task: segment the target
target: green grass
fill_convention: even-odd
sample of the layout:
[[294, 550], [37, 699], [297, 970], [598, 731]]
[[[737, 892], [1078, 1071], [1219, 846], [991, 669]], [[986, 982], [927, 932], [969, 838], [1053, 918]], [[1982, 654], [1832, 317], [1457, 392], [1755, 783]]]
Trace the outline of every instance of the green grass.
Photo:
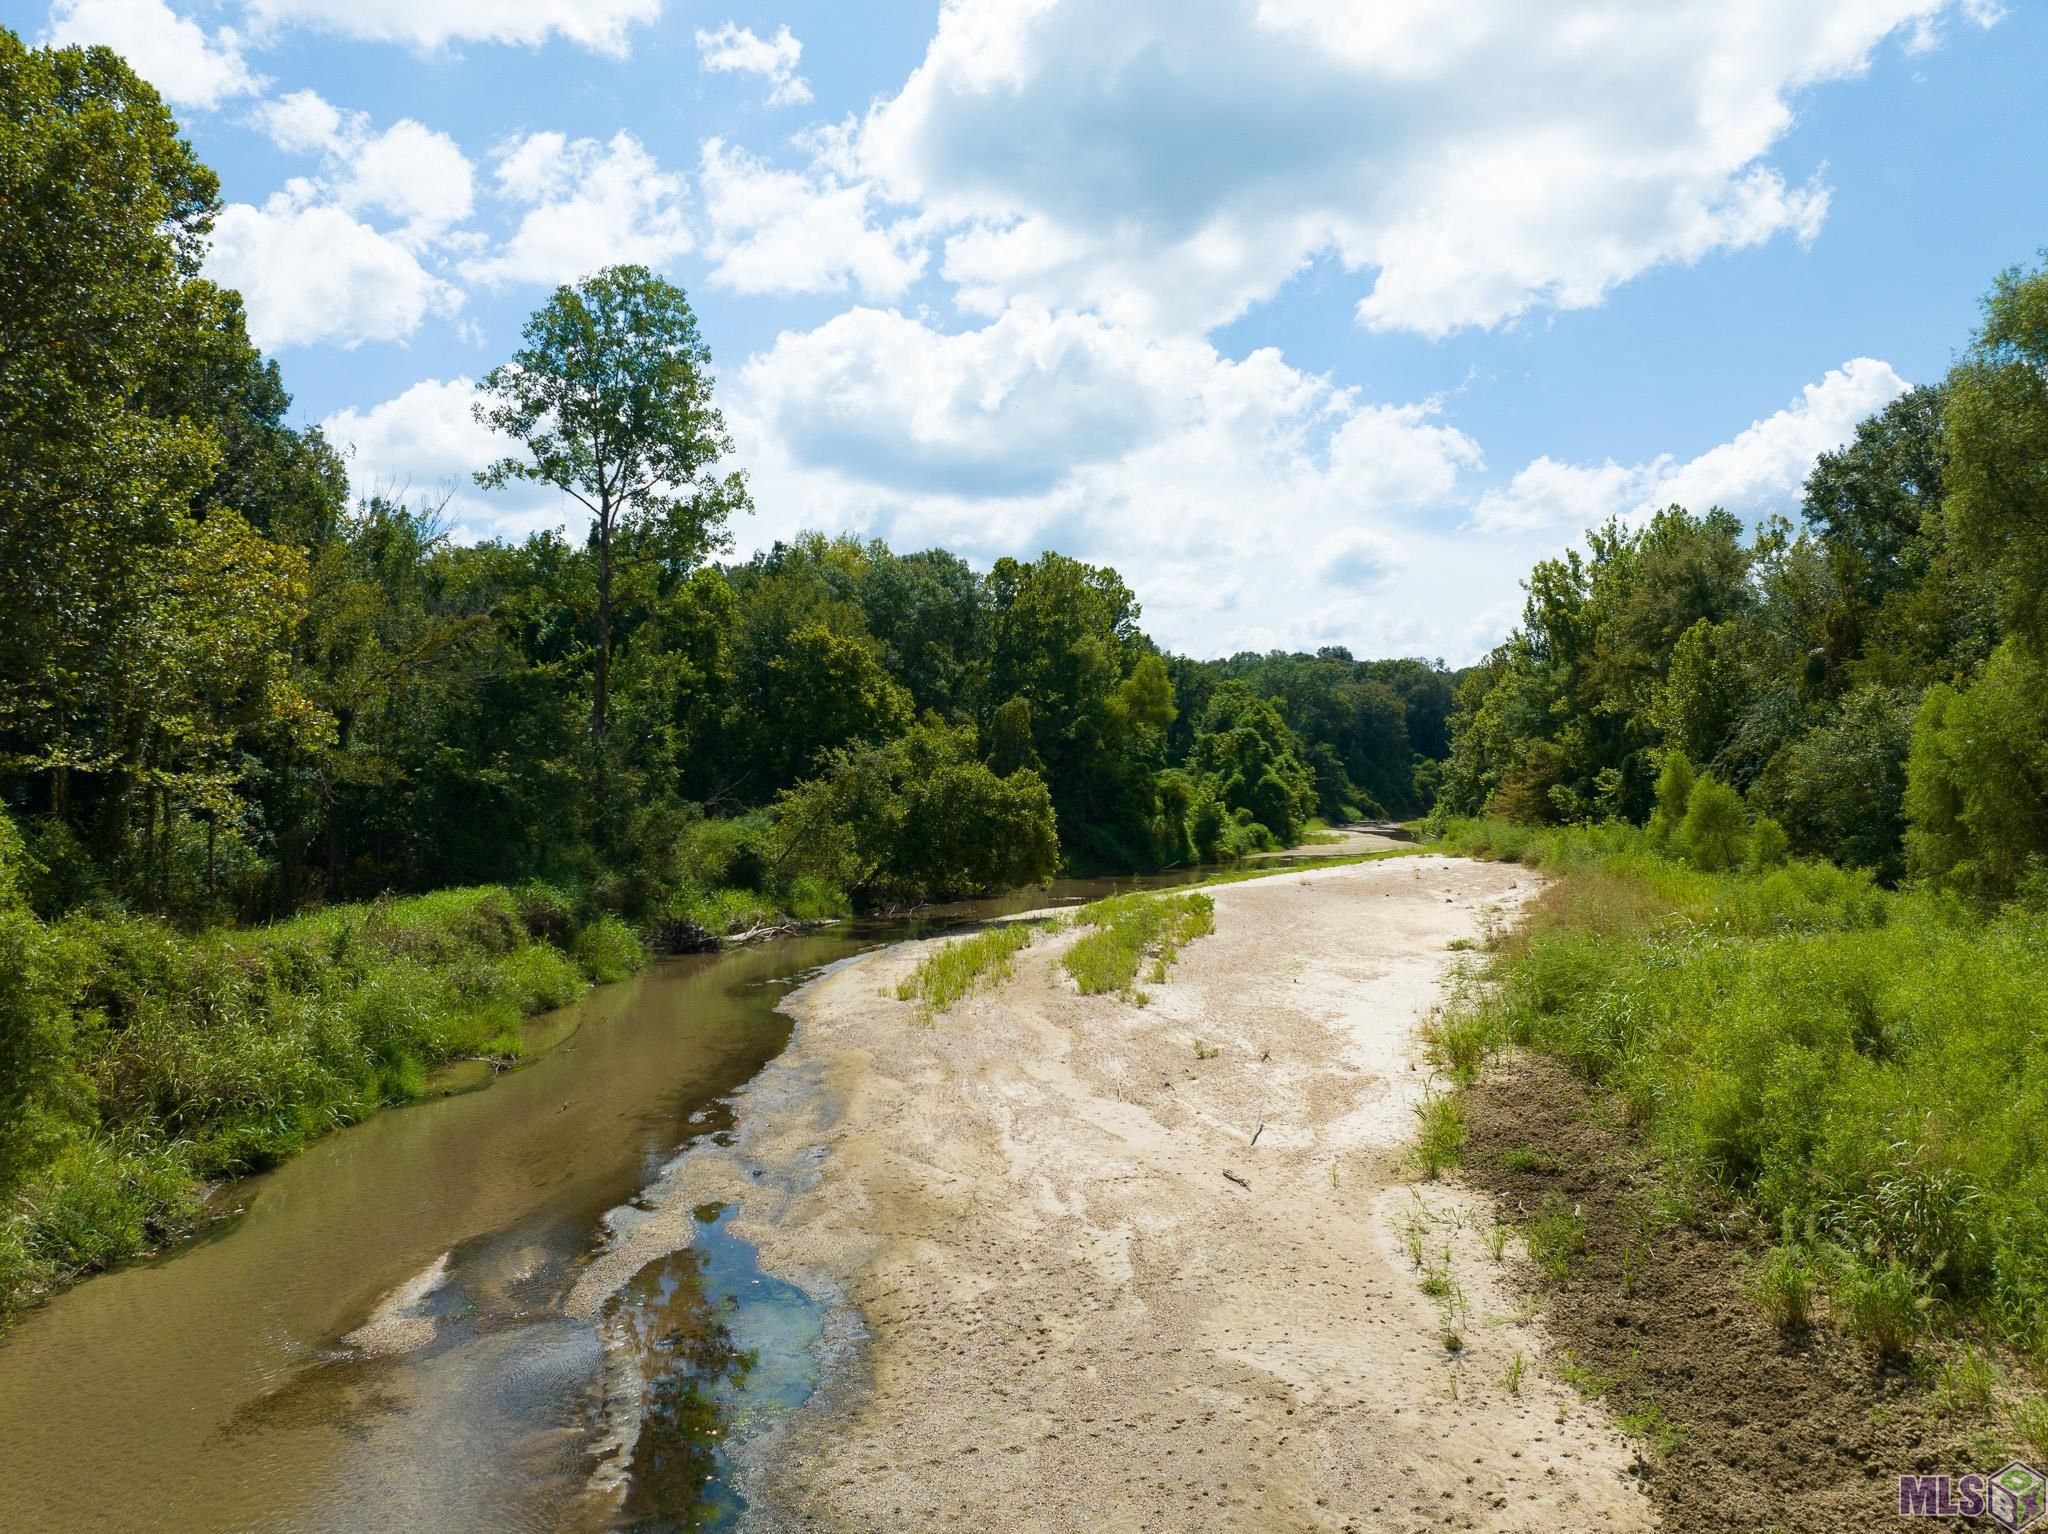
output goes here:
[[1465, 1134], [1464, 1097], [1456, 1092], [1429, 1092], [1415, 1107], [1420, 1124], [1417, 1151], [1425, 1177], [1433, 1179], [1462, 1160]]
[[1093, 928], [1069, 947], [1061, 962], [1083, 994], [1117, 993], [1134, 1000], [1143, 1000], [1135, 984], [1141, 961], [1152, 960], [1151, 978], [1160, 981], [1184, 944], [1213, 930], [1213, 900], [1198, 891], [1160, 895], [1137, 893], [1112, 896], [1077, 909], [1071, 919], [1077, 925]]
[[926, 955], [896, 989], [899, 1000], [918, 1002], [918, 1019], [927, 1023], [975, 989], [991, 987], [1013, 974], [1013, 956], [1032, 942], [1044, 923], [1012, 923], [992, 926], [967, 937], [950, 941]]
[[[1985, 1334], [2048, 1366], [2048, 922], [2018, 907], [1987, 915], [1930, 890], [1884, 891], [1860, 874], [1806, 862], [1762, 872], [1708, 873], [1658, 857], [1640, 831], [1621, 826], [1565, 829], [1455, 820], [1442, 829], [1447, 850], [1514, 860], [1564, 875], [1492, 956], [1457, 1025], [1489, 1036], [1487, 1044], [1547, 1050], [1619, 1095], [1631, 1122], [1681, 1189], [1716, 1189], [1794, 1245], [1760, 1296], [1788, 1318], [1797, 1303], [1786, 1284], [1811, 1284], [1831, 1316], [1887, 1356], [1910, 1349], [1928, 1329]], [[1484, 1053], [1482, 1045], [1460, 1043], [1460, 1064]]]
[[154, 918], [87, 914], [45, 924], [16, 909], [0, 913], [0, 1034], [30, 1042], [26, 1055], [0, 1060], [11, 1097], [0, 1125], [0, 1315], [67, 1279], [150, 1248], [191, 1225], [208, 1182], [274, 1164], [329, 1131], [426, 1092], [434, 1066], [458, 1057], [517, 1058], [524, 1017], [577, 1000], [593, 982], [621, 978], [646, 960], [637, 937], [613, 917], [576, 921], [568, 897], [540, 886], [472, 888], [335, 908], [265, 927], [187, 935]]

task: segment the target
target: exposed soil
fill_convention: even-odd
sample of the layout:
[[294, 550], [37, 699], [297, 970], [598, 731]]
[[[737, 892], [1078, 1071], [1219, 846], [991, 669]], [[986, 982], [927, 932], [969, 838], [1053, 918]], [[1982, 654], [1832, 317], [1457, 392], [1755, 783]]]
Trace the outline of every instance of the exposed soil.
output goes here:
[[[1981, 1468], [1927, 1416], [1925, 1394], [1899, 1367], [1881, 1367], [1869, 1349], [1823, 1327], [1787, 1339], [1743, 1290], [1751, 1248], [1735, 1221], [1696, 1206], [1685, 1223], [1668, 1213], [1656, 1173], [1605, 1097], [1552, 1059], [1522, 1056], [1492, 1072], [1469, 1095], [1465, 1179], [1495, 1199], [1503, 1219], [1525, 1218], [1561, 1194], [1584, 1220], [1585, 1248], [1562, 1281], [1530, 1264], [1522, 1277], [1541, 1298], [1546, 1331], [1594, 1377], [1592, 1386], [1619, 1418], [1659, 1410], [1679, 1434], [1675, 1444], [1645, 1448], [1644, 1480], [1665, 1530], [1861, 1530], [1897, 1526], [1897, 1475]], [[1914, 1519], [1914, 1528], [1942, 1527], [1932, 1520]]]

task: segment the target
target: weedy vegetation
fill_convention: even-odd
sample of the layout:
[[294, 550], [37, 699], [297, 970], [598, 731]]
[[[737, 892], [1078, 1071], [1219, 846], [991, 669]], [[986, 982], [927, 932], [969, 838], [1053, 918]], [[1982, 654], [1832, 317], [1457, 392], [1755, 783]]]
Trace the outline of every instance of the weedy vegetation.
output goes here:
[[917, 1002], [919, 1021], [929, 1023], [975, 989], [990, 988], [1012, 975], [1014, 955], [1031, 944], [1045, 927], [1045, 923], [1011, 923], [989, 927], [964, 938], [949, 941], [926, 956], [897, 987], [897, 999]]
[[1161, 980], [1185, 944], [1214, 930], [1213, 901], [1199, 890], [1168, 895], [1127, 894], [1112, 896], [1079, 908], [1073, 915], [1074, 924], [1092, 929], [1070, 946], [1060, 962], [1083, 994], [1117, 993], [1131, 1000], [1143, 1000], [1135, 982], [1141, 962], [1151, 960], [1153, 980]]

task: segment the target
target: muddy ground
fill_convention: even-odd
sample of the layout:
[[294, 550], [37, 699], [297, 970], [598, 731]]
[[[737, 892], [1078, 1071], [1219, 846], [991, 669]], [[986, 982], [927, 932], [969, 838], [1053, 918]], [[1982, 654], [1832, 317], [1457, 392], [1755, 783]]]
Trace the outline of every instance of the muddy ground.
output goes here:
[[1935, 1419], [1924, 1391], [1901, 1365], [1880, 1365], [1870, 1349], [1824, 1327], [1786, 1338], [1745, 1291], [1756, 1234], [1725, 1209], [1675, 1203], [1620, 1123], [1616, 1105], [1552, 1059], [1522, 1056], [1490, 1073], [1470, 1094], [1464, 1180], [1494, 1200], [1504, 1219], [1526, 1220], [1559, 1196], [1583, 1219], [1584, 1248], [1562, 1281], [1525, 1263], [1519, 1276], [1539, 1298], [1546, 1331], [1586, 1372], [1585, 1381], [1616, 1417], [1643, 1428], [1645, 1483], [1664, 1530], [1854, 1531], [1943, 1525], [1897, 1518], [1898, 1475], [1977, 1469], [1954, 1424]]

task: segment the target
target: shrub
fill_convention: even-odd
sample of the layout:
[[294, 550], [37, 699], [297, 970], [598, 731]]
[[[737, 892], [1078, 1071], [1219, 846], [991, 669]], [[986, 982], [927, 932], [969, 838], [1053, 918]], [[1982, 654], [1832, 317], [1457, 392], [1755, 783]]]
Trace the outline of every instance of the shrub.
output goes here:
[[1676, 841], [1688, 859], [1709, 872], [1733, 868], [1742, 861], [1745, 843], [1745, 811], [1740, 797], [1734, 789], [1707, 774], [1694, 782]]
[[1682, 751], [1666, 750], [1656, 787], [1656, 804], [1647, 828], [1652, 843], [1661, 850], [1675, 850], [1680, 828], [1686, 818], [1695, 784], [1695, 774], [1691, 763]]
[[572, 956], [590, 981], [602, 984], [624, 979], [644, 965], [647, 957], [645, 948], [630, 927], [616, 917], [606, 916], [584, 927], [575, 937], [571, 946]]

